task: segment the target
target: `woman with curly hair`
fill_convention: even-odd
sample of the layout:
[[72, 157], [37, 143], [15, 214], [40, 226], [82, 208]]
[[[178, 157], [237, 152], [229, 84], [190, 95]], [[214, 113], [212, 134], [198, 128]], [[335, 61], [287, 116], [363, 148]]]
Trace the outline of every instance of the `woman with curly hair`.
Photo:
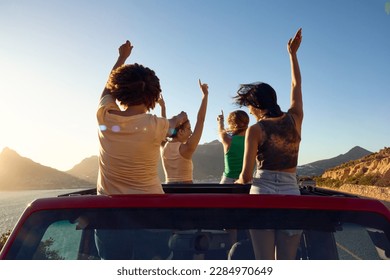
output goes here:
[[[187, 121], [187, 115], [183, 112], [169, 120], [148, 113], [157, 104], [161, 94], [160, 82], [154, 71], [137, 63], [124, 65], [125, 61], [130, 55], [133, 48], [131, 42], [127, 41], [119, 47], [119, 56], [101, 96], [97, 113], [99, 128], [98, 134], [100, 143], [99, 160], [99, 169], [97, 185], [98, 194], [107, 194], [164, 193], [158, 174], [159, 151], [161, 142], [173, 133], [174, 128]], [[118, 107], [119, 102], [122, 108]]]

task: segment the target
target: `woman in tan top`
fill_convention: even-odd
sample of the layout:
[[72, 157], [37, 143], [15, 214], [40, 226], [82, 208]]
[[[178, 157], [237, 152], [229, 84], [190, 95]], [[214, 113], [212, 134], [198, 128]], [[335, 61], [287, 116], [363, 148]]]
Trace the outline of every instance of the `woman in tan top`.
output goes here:
[[161, 150], [161, 156], [167, 184], [182, 183], [193, 183], [193, 168], [192, 157], [199, 143], [203, 130], [206, 113], [208, 98], [208, 85], [204, 83], [203, 85], [199, 79], [199, 85], [203, 95], [201, 104], [198, 112], [196, 125], [193, 132], [191, 130], [191, 126], [189, 120], [176, 127], [174, 133], [170, 136], [171, 140], [163, 144]]
[[[119, 47], [119, 56], [110, 74], [109, 79], [100, 98], [97, 116], [99, 127], [98, 133], [100, 146], [99, 151], [99, 170], [97, 184], [97, 193], [106, 195], [119, 194], [137, 194], [164, 193], [158, 174], [158, 163], [160, 155], [160, 144], [166, 137], [171, 135], [174, 128], [187, 120], [187, 115], [183, 112], [169, 120], [149, 114], [149, 110], [154, 108], [160, 98], [161, 90], [159, 80], [154, 71], [139, 64], [125, 64], [126, 59], [130, 56], [133, 46], [128, 41]], [[120, 103], [121, 107], [116, 104]]]

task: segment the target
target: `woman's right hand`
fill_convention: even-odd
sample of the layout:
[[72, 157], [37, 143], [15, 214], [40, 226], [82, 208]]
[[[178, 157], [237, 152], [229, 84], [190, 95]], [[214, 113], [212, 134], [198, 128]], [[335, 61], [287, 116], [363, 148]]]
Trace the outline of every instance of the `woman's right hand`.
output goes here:
[[119, 56], [124, 59], [127, 59], [130, 55], [133, 48], [133, 47], [128, 39], [126, 42], [119, 47]]
[[178, 121], [178, 125], [181, 125], [188, 120], [188, 117], [186, 112], [183, 111], [177, 115]]
[[201, 80], [199, 78], [199, 85], [203, 93], [203, 95], [208, 95], [208, 84], [202, 84]]
[[162, 107], [165, 107], [165, 102], [161, 93], [160, 96], [158, 100], [157, 99], [157, 103]]
[[223, 124], [224, 120], [224, 117], [223, 110], [221, 110], [221, 114], [217, 116], [217, 121], [222, 122]]

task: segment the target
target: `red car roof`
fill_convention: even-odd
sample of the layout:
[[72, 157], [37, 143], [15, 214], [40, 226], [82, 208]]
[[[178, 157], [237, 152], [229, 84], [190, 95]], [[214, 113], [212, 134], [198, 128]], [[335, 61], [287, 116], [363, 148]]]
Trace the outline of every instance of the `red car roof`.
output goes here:
[[373, 212], [379, 213], [386, 217], [390, 222], [390, 210], [378, 200], [346, 197], [328, 196], [319, 196], [269, 195], [228, 194], [173, 194], [149, 195], [115, 195], [111, 196], [99, 195], [89, 195], [61, 197], [37, 199], [29, 205], [24, 214], [27, 216], [33, 212], [44, 210], [80, 208], [185, 208], [263, 208], [294, 209], [338, 210], [343, 210]]

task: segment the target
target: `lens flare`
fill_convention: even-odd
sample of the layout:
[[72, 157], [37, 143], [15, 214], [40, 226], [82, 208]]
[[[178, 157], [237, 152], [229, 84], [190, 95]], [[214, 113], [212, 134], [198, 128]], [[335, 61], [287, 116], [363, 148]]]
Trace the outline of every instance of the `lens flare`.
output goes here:
[[111, 130], [114, 132], [119, 132], [120, 130], [120, 126], [116, 125], [112, 126]]

